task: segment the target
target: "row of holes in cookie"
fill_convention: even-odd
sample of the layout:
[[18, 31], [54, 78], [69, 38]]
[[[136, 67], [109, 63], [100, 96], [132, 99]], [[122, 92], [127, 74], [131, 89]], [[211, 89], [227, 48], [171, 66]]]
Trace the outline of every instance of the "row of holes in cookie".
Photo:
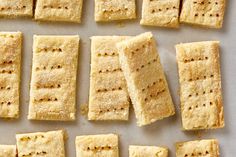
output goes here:
[[160, 79], [157, 81], [156, 81], [149, 85], [145, 88], [142, 89], [142, 92], [146, 91], [145, 90], [150, 88], [154, 86], [158, 83], [162, 82], [164, 80]]
[[7, 61], [3, 61], [1, 64], [0, 62], [0, 65], [5, 65], [12, 64], [14, 62], [11, 60]]
[[105, 13], [113, 13], [117, 12], [128, 11], [128, 8], [125, 6], [124, 8], [114, 9], [102, 9], [102, 12]]
[[189, 82], [200, 80], [204, 80], [208, 78], [214, 78], [214, 75], [212, 74], [208, 76], [205, 75], [202, 77], [191, 78], [190, 77]]
[[11, 74], [15, 71], [11, 70], [6, 70], [2, 69], [4, 70], [0, 70], [0, 73], [3, 74]]
[[42, 66], [44, 67], [36, 67], [35, 69], [36, 71], [47, 70], [60, 69], [62, 68], [62, 65], [58, 64], [59, 65], [54, 65], [50, 67]]
[[164, 153], [165, 154], [163, 150], [159, 150], [155, 153], [156, 157], [160, 157], [159, 156], [161, 157]]
[[0, 86], [0, 90], [10, 90], [11, 88], [12, 87], [6, 86]]
[[46, 151], [43, 151], [39, 152], [33, 152], [26, 154], [21, 155], [24, 157], [31, 157], [33, 154], [38, 155], [46, 155], [48, 153]]
[[213, 4], [218, 5], [218, 2], [211, 2], [209, 1], [205, 3], [204, 1], [199, 2], [195, 1], [194, 0], [193, 4], [202, 4], [200, 5], [209, 4], [215, 3]]
[[92, 147], [87, 147], [87, 151], [96, 151], [109, 150], [113, 148], [110, 146], [96, 146]]
[[[212, 88], [211, 90], [208, 91], [210, 92], [204, 91], [203, 90], [202, 95], [204, 95], [208, 93], [213, 93], [213, 92]], [[197, 93], [199, 92], [195, 93], [195, 96], [198, 96], [202, 93]], [[192, 97], [193, 95], [194, 94], [189, 94], [188, 98], [189, 97]]]
[[26, 6], [18, 6], [14, 7], [8, 6], [9, 7], [4, 6], [6, 7], [2, 6], [2, 8], [0, 5], [0, 11], [9, 10], [21, 10], [26, 8]]
[[52, 47], [48, 48], [47, 47], [39, 49], [38, 50], [37, 52], [39, 53], [42, 52], [62, 52], [62, 49], [60, 48], [50, 48]]
[[186, 153], [184, 157], [189, 157], [196, 156], [196, 157], [200, 155], [200, 156], [203, 155], [208, 155], [209, 153], [210, 152], [206, 150], [205, 152], [201, 152], [195, 153], [187, 154]]
[[61, 88], [61, 85], [59, 84], [48, 84], [44, 85], [37, 85], [36, 88], [39, 89], [50, 89]]
[[145, 43], [138, 48], [136, 48], [136, 49], [131, 51], [132, 56], [133, 55], [137, 53], [138, 52], [140, 52], [138, 51], [144, 49], [150, 45], [150, 42], [146, 42], [148, 43]]
[[99, 73], [104, 73], [117, 72], [119, 71], [122, 72], [122, 69], [120, 68], [116, 68], [118, 69], [108, 70], [110, 69], [103, 70], [99, 70]]
[[136, 72], [138, 72], [145, 67], [145, 66], [150, 65], [153, 63], [157, 62], [157, 59], [153, 59], [153, 60], [148, 62], [146, 65], [142, 65], [138, 68], [136, 68]]
[[158, 92], [154, 94], [150, 94], [148, 98], [147, 96], [144, 100], [146, 102], [154, 97], [156, 97], [165, 92], [167, 90], [164, 89], [160, 91], [158, 91]]
[[0, 37], [5, 38], [14, 38], [14, 35], [8, 34], [1, 34]]
[[98, 93], [103, 92], [114, 91], [118, 91], [122, 90], [122, 87], [115, 87], [117, 88], [106, 89], [108, 88], [101, 89], [97, 89], [96, 92]]
[[58, 101], [58, 98], [54, 97], [55, 98], [50, 97], [52, 98], [48, 97], [50, 98], [46, 98], [34, 99], [35, 102], [54, 102]]
[[[206, 14], [202, 13], [204, 14], [200, 14], [196, 13], [194, 15], [195, 17], [202, 16], [206, 16]], [[214, 16], [219, 17], [221, 15], [217, 13], [215, 15], [211, 13], [210, 12], [209, 16], [212, 17]]]
[[67, 9], [65, 10], [69, 9], [68, 6], [55, 6], [49, 5], [45, 5], [44, 4], [43, 9], [51, 8], [49, 9]]
[[212, 106], [213, 104], [213, 102], [209, 102], [208, 104], [206, 103], [204, 103], [201, 105], [190, 106], [188, 109], [189, 110], [193, 110], [191, 109], [197, 108], [203, 106], [201, 107], [206, 107], [208, 105]]
[[113, 112], [119, 111], [123, 111], [125, 109], [122, 107], [120, 108], [114, 108], [110, 109], [112, 108], [108, 109], [104, 109], [99, 111], [99, 113]]
[[5, 104], [9, 106], [10, 105], [13, 103], [9, 101], [2, 101], [0, 104], [3, 105]]
[[103, 52], [105, 53], [98, 53], [97, 56], [99, 57], [103, 56], [101, 57], [112, 56], [118, 56], [118, 53], [113, 52], [111, 53]]
[[184, 63], [194, 62], [195, 61], [199, 61], [208, 60], [209, 58], [207, 56], [205, 57], [194, 58], [188, 59], [184, 59]]
[[39, 138], [45, 138], [45, 136], [43, 135], [35, 135], [37, 136], [29, 137], [30, 136], [20, 138], [20, 141], [26, 141], [33, 140], [37, 140]]
[[151, 13], [153, 13], [159, 12], [166, 11], [173, 9], [179, 9], [175, 6], [171, 7], [167, 7], [163, 9], [164, 8], [160, 9], [162, 8], [157, 9], [153, 9], [152, 8]]

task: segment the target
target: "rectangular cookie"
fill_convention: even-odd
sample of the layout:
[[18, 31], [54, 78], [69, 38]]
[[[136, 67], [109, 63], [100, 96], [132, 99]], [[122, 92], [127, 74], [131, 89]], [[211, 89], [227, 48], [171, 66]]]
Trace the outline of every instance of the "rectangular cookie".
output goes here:
[[22, 33], [20, 32], [0, 32], [0, 64], [0, 117], [3, 118], [18, 118], [19, 116], [20, 94], [20, 82], [21, 66], [21, 62], [22, 40]]
[[18, 157], [29, 157], [27, 156], [34, 157], [44, 156], [51, 157], [65, 157], [64, 141], [65, 137], [64, 131], [60, 130], [56, 131], [42, 132], [33, 133], [21, 134], [17, 134], [16, 136], [17, 146], [18, 153]]
[[119, 43], [117, 45], [121, 67], [122, 67], [127, 84], [129, 93], [132, 103], [134, 106], [135, 113], [138, 120], [138, 125], [141, 126], [149, 124], [161, 119], [171, 116], [175, 113], [174, 107], [162, 66], [160, 62], [160, 58], [157, 52], [155, 41], [153, 35], [149, 32], [147, 32], [132, 38]]
[[185, 23], [203, 26], [203, 27], [216, 28], [221, 28], [223, 24], [223, 21], [225, 9], [225, 0], [184, 0], [180, 17], [180, 22]]
[[57, 21], [72, 22], [81, 23], [81, 18], [82, 10], [83, 0], [37, 0], [35, 12], [35, 19], [41, 21]]
[[220, 157], [219, 149], [219, 145], [217, 140], [215, 139], [210, 139], [206, 140], [200, 140], [184, 142], [180, 142], [176, 143], [176, 157], [192, 157], [190, 156], [199, 157], [207, 156], [212, 157]]
[[178, 66], [179, 71], [180, 93], [182, 120], [183, 129], [188, 130], [207, 129], [220, 128], [224, 127], [223, 105], [221, 87], [220, 61], [219, 56], [219, 41], [208, 41], [204, 42], [187, 43], [176, 45], [176, 49]]
[[95, 36], [91, 38], [91, 60], [90, 83], [89, 109], [88, 116], [89, 120], [128, 120], [129, 112], [129, 106], [130, 102], [128, 93], [125, 79], [122, 71], [120, 66], [118, 52], [116, 48], [116, 43], [124, 40], [128, 38], [123, 36]]
[[105, 0], [107, 1], [101, 0], [95, 0], [95, 21], [109, 21], [120, 20], [131, 19], [135, 19], [136, 17], [136, 7], [135, 0]]
[[17, 153], [16, 152], [16, 146], [14, 145], [0, 145], [0, 157], [16, 157]]
[[156, 0], [143, 0], [142, 11], [142, 18], [140, 22], [141, 25], [157, 26], [164, 27], [170, 27], [175, 28], [179, 27], [179, 12], [180, 0], [166, 0], [162, 1]]
[[77, 136], [76, 139], [75, 143], [76, 145], [76, 157], [119, 157], [118, 139], [118, 135], [112, 134], [107, 134], [105, 135], [95, 135]]
[[79, 47], [79, 36], [40, 36], [34, 35], [33, 54], [33, 60], [31, 81], [30, 94], [30, 99], [28, 119], [35, 120], [53, 120], [64, 121], [75, 120], [76, 104], [76, 86], [77, 66]]
[[0, 17], [19, 17], [17, 16], [32, 17], [33, 15], [33, 0], [0, 0]]
[[138, 146], [133, 145], [129, 146], [129, 157], [168, 157], [168, 149], [163, 147], [149, 146]]

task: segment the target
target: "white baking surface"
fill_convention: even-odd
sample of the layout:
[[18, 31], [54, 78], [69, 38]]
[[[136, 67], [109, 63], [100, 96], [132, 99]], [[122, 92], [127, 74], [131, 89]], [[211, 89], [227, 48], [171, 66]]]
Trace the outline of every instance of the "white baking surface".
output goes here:
[[[113, 23], [97, 24], [94, 21], [94, 0], [84, 0], [83, 17], [83, 24], [57, 23], [38, 23], [29, 19], [13, 19], [9, 20], [0, 19], [0, 31], [22, 31], [24, 34], [24, 44], [22, 66], [21, 101], [21, 115], [19, 120], [0, 120], [0, 144], [15, 144], [15, 134], [19, 133], [43, 131], [61, 129], [66, 129], [69, 137], [66, 144], [67, 157], [75, 157], [75, 147], [74, 143], [76, 135], [110, 133], [116, 133], [120, 135], [120, 157], [128, 157], [128, 147], [130, 144], [168, 146], [170, 149], [170, 157], [175, 157], [175, 152], [174, 143], [178, 141], [194, 140], [199, 138], [198, 133], [203, 138], [219, 138], [221, 157], [233, 157], [236, 153], [236, 149], [235, 145], [236, 141], [236, 84], [236, 12], [236, 0], [228, 0], [224, 24], [224, 28], [220, 30], [199, 28], [183, 25], [178, 29], [166, 29], [154, 27], [144, 27], [139, 25], [141, 13], [141, 0], [138, 1], [138, 19], [130, 21], [123, 22], [124, 27], [119, 27], [117, 22]], [[90, 42], [89, 37], [97, 35], [136, 35], [151, 30], [158, 42], [158, 48], [176, 107], [177, 114], [174, 116], [142, 128], [137, 127], [133, 111], [132, 109], [129, 122], [88, 122], [85, 117], [80, 114], [79, 108], [80, 104], [88, 102], [89, 84], [90, 58]], [[77, 120], [73, 122], [57, 122], [31, 121], [27, 120], [28, 105], [29, 97], [29, 88], [32, 58], [32, 40], [34, 34], [40, 35], [47, 34], [62, 35], [79, 34], [82, 40], [81, 44], [78, 75], [77, 92]], [[179, 105], [178, 86], [178, 76], [174, 45], [183, 42], [203, 41], [204, 40], [221, 40], [221, 60], [222, 80], [224, 100], [225, 118], [226, 127], [224, 129], [196, 132], [185, 132], [181, 131], [181, 125]]]

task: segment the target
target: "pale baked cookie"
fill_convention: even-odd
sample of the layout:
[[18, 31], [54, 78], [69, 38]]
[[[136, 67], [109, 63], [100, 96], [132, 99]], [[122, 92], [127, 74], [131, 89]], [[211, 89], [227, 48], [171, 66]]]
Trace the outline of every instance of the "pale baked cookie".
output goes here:
[[168, 157], [168, 149], [163, 147], [149, 146], [138, 146], [133, 145], [129, 146], [129, 157]]
[[206, 27], [215, 28], [221, 28], [223, 24], [223, 21], [225, 9], [225, 0], [184, 0], [182, 9], [180, 17], [180, 22], [185, 23], [198, 25]]
[[39, 21], [55, 21], [74, 22], [79, 23], [81, 22], [81, 18], [82, 10], [83, 0], [37, 0], [35, 12], [35, 19]]
[[38, 36], [34, 36], [33, 55], [33, 60], [31, 81], [30, 94], [30, 99], [28, 119], [35, 120], [52, 120], [67, 121], [75, 119], [76, 105], [76, 85], [77, 67], [79, 48], [79, 36]]
[[182, 120], [183, 129], [188, 130], [205, 129], [220, 128], [224, 127], [223, 104], [222, 100], [221, 83], [220, 65], [219, 52], [219, 41], [207, 41], [205, 42], [199, 42], [182, 44], [176, 45], [178, 67], [179, 69], [180, 95], [181, 104]]
[[136, 7], [135, 0], [95, 0], [95, 21], [110, 21], [119, 20], [132, 19], [136, 18]]
[[124, 41], [117, 44], [119, 55], [120, 62], [127, 84], [129, 93], [132, 103], [133, 103], [138, 125], [141, 126], [149, 124], [161, 119], [171, 116], [175, 113], [174, 107], [168, 86], [156, 47], [155, 41], [153, 35], [149, 32], [148, 32]]
[[0, 145], [0, 157], [16, 157], [17, 153], [16, 150], [16, 146], [14, 145]]
[[218, 157], [220, 156], [219, 149], [219, 145], [217, 140], [215, 139], [211, 139], [207, 140], [198, 140], [194, 141], [182, 142], [176, 143], [176, 157]]
[[33, 0], [0, 0], [0, 17], [18, 17], [20, 16], [29, 17], [33, 16]]
[[27, 156], [34, 157], [43, 157], [41, 156], [50, 157], [65, 157], [65, 153], [64, 144], [65, 136], [64, 131], [60, 130], [56, 131], [44, 132], [31, 133], [23, 134], [17, 134], [16, 137], [17, 143], [18, 157], [29, 157]]
[[92, 42], [91, 47], [91, 60], [90, 83], [89, 109], [88, 116], [89, 120], [128, 120], [129, 112], [129, 106], [130, 102], [125, 79], [122, 70], [120, 66], [118, 52], [116, 48], [116, 43], [124, 40], [128, 38], [123, 36], [95, 36], [91, 38]]
[[179, 12], [180, 0], [143, 0], [142, 11], [142, 18], [140, 22], [141, 25], [157, 26], [164, 27], [170, 27], [177, 28], [179, 25]]
[[20, 84], [21, 62], [22, 40], [22, 33], [20, 32], [0, 32], [0, 64], [0, 117], [3, 118], [17, 118], [19, 117], [20, 93]]
[[78, 136], [76, 138], [76, 142], [75, 140], [76, 146], [76, 157], [119, 157], [118, 137], [118, 136], [114, 134], [107, 134], [105, 135], [96, 135]]

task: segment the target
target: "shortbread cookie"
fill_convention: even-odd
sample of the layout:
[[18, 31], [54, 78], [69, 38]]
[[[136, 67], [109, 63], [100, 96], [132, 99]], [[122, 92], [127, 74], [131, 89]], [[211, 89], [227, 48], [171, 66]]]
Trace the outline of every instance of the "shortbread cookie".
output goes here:
[[133, 145], [129, 146], [129, 157], [168, 157], [168, 149], [163, 147], [149, 146], [136, 146]]
[[55, 21], [74, 22], [79, 23], [81, 22], [81, 18], [82, 10], [83, 0], [37, 0], [35, 12], [35, 19], [41, 21]]
[[207, 41], [205, 42], [198, 42], [192, 43], [180, 44], [176, 46], [178, 66], [179, 70], [180, 93], [181, 105], [182, 119], [183, 129], [188, 130], [205, 129], [220, 128], [224, 127], [223, 104], [222, 100], [221, 83], [220, 65], [219, 54], [219, 41]]
[[157, 53], [155, 41], [152, 34], [148, 32], [124, 41], [117, 44], [119, 55], [120, 62], [127, 84], [130, 97], [132, 102], [134, 106], [135, 113], [138, 120], [138, 125], [143, 126], [172, 115], [175, 113], [173, 104], [168, 87], [168, 86], [160, 60], [158, 53]]
[[106, 135], [96, 135], [78, 136], [76, 138], [76, 157], [119, 157], [118, 138], [118, 136], [113, 134], [108, 134]]
[[27, 156], [34, 157], [39, 157], [43, 156], [48, 157], [65, 157], [64, 140], [65, 138], [64, 131], [60, 130], [56, 131], [44, 132], [31, 133], [25, 134], [17, 134], [16, 137], [17, 143], [18, 157], [29, 157]]
[[16, 152], [16, 146], [14, 145], [0, 145], [0, 157], [16, 157], [17, 153]]
[[33, 16], [33, 0], [0, 0], [0, 17], [16, 17], [20, 16], [29, 17]]
[[214, 139], [209, 139], [211, 140], [202, 140], [194, 141], [182, 142], [176, 143], [176, 157], [193, 157], [191, 156], [197, 157], [201, 157], [205, 156], [210, 157], [219, 157], [220, 155], [219, 150], [219, 146], [218, 141]]
[[215, 28], [221, 28], [223, 24], [223, 21], [225, 9], [225, 0], [184, 0], [182, 9], [180, 17], [180, 22], [185, 23], [194, 24], [206, 27]]
[[0, 64], [0, 117], [5, 118], [18, 118], [19, 116], [19, 108], [20, 100], [19, 102], [20, 94], [20, 84], [21, 62], [22, 40], [22, 33], [20, 32], [0, 32]]
[[179, 26], [179, 12], [180, 0], [143, 0], [142, 13], [142, 18], [140, 22], [141, 25], [143, 25], [158, 26], [163, 27], [175, 27], [175, 28]]
[[30, 99], [29, 112], [28, 119], [39, 120], [58, 120], [65, 121], [74, 120], [76, 111], [75, 107], [76, 101], [76, 84], [77, 66], [79, 46], [79, 36], [34, 36], [33, 55], [33, 61], [31, 81], [30, 95]]
[[127, 90], [126, 82], [122, 71], [120, 66], [118, 52], [116, 48], [116, 43], [124, 40], [129, 37], [113, 36], [97, 36], [91, 38], [92, 42], [91, 51], [91, 61], [90, 86], [89, 107], [89, 111], [88, 116], [89, 120], [128, 120], [129, 112], [129, 103], [130, 105], [129, 96]]
[[132, 19], [136, 18], [136, 7], [135, 0], [95, 0], [95, 21], [110, 21], [119, 20]]

